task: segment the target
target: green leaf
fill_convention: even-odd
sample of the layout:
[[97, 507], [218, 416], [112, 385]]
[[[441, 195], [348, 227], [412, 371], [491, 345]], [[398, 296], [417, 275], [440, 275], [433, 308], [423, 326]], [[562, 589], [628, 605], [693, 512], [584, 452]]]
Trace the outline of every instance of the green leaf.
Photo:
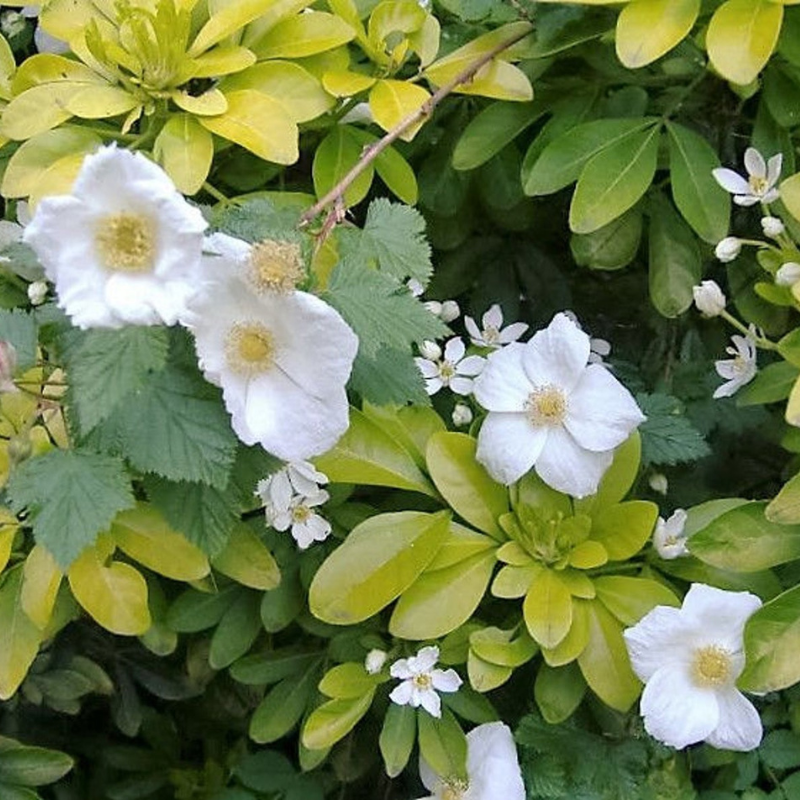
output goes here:
[[518, 630], [514, 628], [505, 630], [491, 626], [477, 630], [470, 634], [469, 640], [470, 648], [478, 657], [487, 662], [501, 666], [516, 668], [530, 660], [538, 651], [538, 646], [528, 634], [525, 629]]
[[767, 504], [763, 502], [750, 502], [738, 506], [713, 519], [709, 525], [693, 534], [688, 541], [689, 550], [701, 560], [718, 568], [740, 572], [754, 572], [794, 560], [800, 556], [800, 525], [783, 525], [768, 521], [764, 515]]
[[24, 462], [12, 475], [7, 488], [11, 507], [18, 513], [24, 509], [28, 511], [36, 541], [47, 548], [62, 568], [66, 569], [86, 547], [93, 544], [98, 535], [107, 529], [118, 512], [134, 505], [129, 479], [121, 461], [113, 457], [80, 450], [54, 450]]
[[[324, 196], [357, 164], [363, 152], [363, 145], [348, 125], [335, 125], [318, 146], [315, 152], [312, 168], [314, 188], [318, 197]], [[374, 168], [371, 164], [352, 182], [344, 193], [343, 198], [345, 205], [349, 207], [358, 204], [367, 195], [374, 176]]]
[[742, 407], [777, 402], [784, 400], [789, 397], [800, 373], [800, 368], [789, 361], [777, 361], [759, 370], [753, 381], [737, 394], [737, 405]]
[[766, 518], [771, 522], [782, 524], [800, 524], [800, 474], [794, 474], [784, 485], [779, 492], [768, 505], [765, 511]]
[[639, 248], [642, 232], [642, 215], [639, 209], [634, 208], [594, 232], [587, 234], [571, 234], [570, 247], [574, 260], [578, 265], [592, 269], [612, 271], [626, 267], [635, 257]]
[[218, 592], [201, 592], [195, 589], [188, 589], [177, 597], [169, 608], [166, 619], [168, 626], [177, 633], [192, 633], [205, 630], [217, 625], [236, 598], [239, 587], [231, 585]]
[[641, 394], [636, 396], [637, 404], [648, 419], [638, 427], [642, 440], [642, 462], [644, 466], [655, 464], [673, 465], [678, 463], [697, 460], [710, 454], [710, 449], [700, 433], [692, 424], [686, 416], [681, 403], [677, 398], [658, 393], [653, 395]]
[[639, 68], [655, 61], [674, 47], [689, 33], [700, 11], [700, 0], [639, 0], [626, 5], [619, 17], [616, 30], [616, 50], [621, 63], [630, 69]]
[[289, 788], [296, 779], [296, 771], [290, 760], [280, 753], [272, 750], [260, 750], [260, 751], [246, 755], [233, 771], [242, 783], [249, 788], [261, 792], [282, 792]]
[[212, 134], [198, 122], [196, 118], [186, 112], [170, 116], [153, 143], [153, 156], [164, 168], [180, 192], [187, 195], [193, 195], [201, 189], [209, 173], [213, 157], [214, 147]]
[[56, 782], [70, 771], [74, 764], [73, 759], [65, 753], [43, 748], [18, 745], [6, 748], [5, 744], [11, 740], [1, 739], [0, 744], [0, 783], [10, 783], [19, 786], [35, 787]]
[[422, 376], [407, 349], [387, 346], [382, 346], [373, 357], [360, 352], [353, 365], [349, 386], [352, 390], [360, 395], [363, 400], [376, 405], [403, 405], [410, 403], [420, 406], [428, 406], [430, 402]]
[[231, 666], [229, 671], [232, 678], [238, 682], [250, 685], [269, 684], [277, 682], [307, 668], [311, 662], [319, 660], [319, 654], [314, 652], [299, 651], [294, 648], [282, 648], [263, 653], [256, 653], [245, 657], [237, 661]]
[[558, 724], [568, 719], [581, 703], [586, 691], [586, 683], [578, 667], [573, 663], [557, 668], [550, 667], [546, 663], [542, 663], [539, 668], [534, 686], [534, 694], [538, 708], [546, 721], [551, 724]]
[[554, 570], [546, 568], [541, 570], [535, 575], [525, 598], [523, 610], [526, 625], [532, 638], [543, 647], [554, 648], [565, 638], [572, 624], [572, 599], [570, 591]]
[[235, 526], [232, 530], [225, 547], [212, 561], [215, 569], [243, 585], [264, 591], [273, 589], [280, 584], [281, 576], [280, 570], [272, 554], [261, 539], [249, 525], [243, 523]]
[[341, 16], [317, 11], [287, 16], [269, 29], [267, 33], [251, 48], [261, 60], [272, 58], [300, 58], [329, 50], [344, 44], [354, 38], [355, 31]]
[[800, 767], [800, 735], [791, 730], [780, 729], [770, 731], [764, 738], [758, 749], [759, 758], [771, 769], [795, 769]]
[[657, 581], [643, 578], [619, 575], [599, 576], [594, 579], [597, 597], [610, 612], [626, 627], [634, 625], [647, 613], [658, 605], [678, 607], [681, 601], [667, 586]]
[[576, 233], [590, 233], [602, 227], [632, 207], [647, 191], [655, 175], [659, 145], [660, 125], [651, 125], [605, 147], [585, 164], [580, 174], [570, 207], [569, 222], [571, 230]]
[[234, 601], [223, 614], [212, 637], [208, 657], [211, 668], [217, 670], [226, 668], [249, 651], [262, 629], [259, 608], [260, 610], [261, 595], [253, 591], [241, 590]]
[[390, 703], [385, 716], [379, 738], [379, 746], [387, 775], [391, 778], [397, 777], [405, 768], [410, 757], [416, 737], [416, 713], [414, 708], [409, 705], [399, 705]]
[[448, 512], [428, 513], [407, 511], [382, 514], [370, 518], [355, 527], [344, 542], [329, 556], [316, 573], [309, 589], [309, 606], [313, 614], [322, 621], [334, 624], [353, 624], [366, 619], [379, 611], [404, 592], [432, 560], [448, 533], [450, 516]]
[[352, 698], [338, 698], [327, 701], [317, 708], [310, 714], [303, 727], [302, 740], [304, 746], [313, 750], [319, 750], [328, 749], [350, 732], [369, 709], [372, 703], [375, 690], [374, 688], [365, 694]]
[[82, 431], [88, 432], [117, 408], [122, 400], [143, 387], [152, 375], [165, 367], [169, 346], [168, 331], [162, 327], [128, 326], [119, 330], [92, 330], [78, 334], [72, 330], [65, 346], [65, 357], [70, 380], [70, 395]]
[[707, 242], [715, 244], [727, 235], [729, 228], [731, 201], [730, 195], [713, 179], [712, 170], [721, 166], [716, 152], [704, 137], [685, 127], [672, 122], [667, 122], [670, 147], [670, 174], [672, 195], [676, 205], [683, 217], [700, 237]]
[[636, 555], [649, 540], [658, 516], [658, 508], [654, 503], [634, 500], [605, 507], [596, 513], [592, 521], [591, 539], [603, 545], [610, 561], [624, 561]]
[[445, 706], [439, 719], [433, 717], [421, 708], [417, 710], [418, 733], [418, 742], [421, 755], [437, 775], [459, 778], [463, 780], [467, 778], [466, 766], [467, 746], [466, 738], [460, 726], [451, 712]]
[[328, 670], [318, 685], [319, 692], [332, 699], [351, 699], [360, 697], [372, 691], [381, 681], [380, 674], [376, 675], [368, 674], [362, 662], [347, 662], [337, 665]]
[[24, 679], [39, 650], [43, 635], [22, 609], [21, 597], [23, 570], [20, 565], [4, 573], [0, 589], [0, 700], [6, 701], [13, 696]]
[[299, 722], [305, 711], [307, 706], [313, 695], [319, 672], [318, 661], [303, 671], [286, 678], [276, 685], [262, 700], [250, 719], [249, 734], [253, 741], [263, 744], [278, 740], [291, 731]]
[[32, 315], [20, 309], [6, 310], [0, 308], [0, 341], [6, 341], [11, 343], [15, 349], [17, 358], [17, 372], [24, 372], [36, 364], [38, 342], [36, 321]]

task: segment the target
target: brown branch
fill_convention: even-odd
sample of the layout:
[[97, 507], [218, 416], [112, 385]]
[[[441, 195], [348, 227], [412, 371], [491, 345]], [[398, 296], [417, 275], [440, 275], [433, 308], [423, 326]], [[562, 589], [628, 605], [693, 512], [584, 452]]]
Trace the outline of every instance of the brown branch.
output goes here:
[[[304, 212], [300, 218], [299, 226], [305, 226], [332, 204], [341, 205], [340, 201], [346, 191], [355, 180], [380, 154], [408, 130], [431, 115], [436, 106], [447, 96], [461, 85], [473, 79], [478, 71], [500, 53], [530, 34], [532, 29], [528, 29], [497, 45], [482, 55], [435, 92], [415, 111], [405, 117], [378, 141], [366, 147], [358, 161], [338, 183], [316, 203]], [[335, 222], [331, 223], [327, 220], [322, 230], [329, 231]], [[337, 213], [334, 207], [333, 215]]]

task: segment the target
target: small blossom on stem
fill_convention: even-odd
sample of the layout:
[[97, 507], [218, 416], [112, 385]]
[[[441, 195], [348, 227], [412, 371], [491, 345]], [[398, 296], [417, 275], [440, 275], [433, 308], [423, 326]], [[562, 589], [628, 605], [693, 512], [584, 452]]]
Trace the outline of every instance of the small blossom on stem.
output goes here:
[[741, 206], [750, 206], [760, 203], [768, 204], [778, 199], [779, 195], [778, 191], [775, 187], [780, 176], [782, 165], [782, 154], [778, 153], [770, 158], [768, 163], [757, 149], [750, 147], [745, 151], [744, 162], [747, 173], [747, 178], [727, 168], [717, 168], [712, 171], [713, 176], [722, 188], [732, 194], [734, 202]]
[[800, 280], [800, 263], [794, 262], [785, 262], [778, 270], [775, 275], [775, 283], [780, 286], [787, 287], [791, 287]]
[[45, 301], [48, 291], [48, 287], [46, 281], [34, 281], [28, 285], [27, 292], [29, 300], [33, 306], [39, 306]]
[[716, 282], [710, 280], [706, 280], [697, 285], [692, 288], [695, 306], [705, 317], [710, 318], [719, 316], [725, 308], [727, 303], [726, 297]]
[[436, 692], [456, 692], [463, 682], [454, 669], [443, 670], [434, 668], [439, 658], [439, 648], [433, 645], [421, 648], [416, 656], [398, 660], [393, 663], [390, 669], [390, 675], [403, 681], [388, 695], [393, 702], [400, 705], [422, 706], [428, 713], [437, 718], [441, 717], [441, 700]]
[[379, 673], [382, 669], [387, 659], [388, 655], [386, 651], [376, 648], [369, 651], [366, 656], [364, 666], [367, 673], [373, 675]]
[[481, 321], [483, 329], [479, 329], [473, 318], [465, 315], [464, 323], [473, 345], [493, 349], [499, 349], [505, 345], [518, 340], [527, 330], [529, 326], [524, 323], [514, 323], [503, 328], [503, 314], [499, 304], [493, 304], [483, 315]]
[[783, 234], [785, 230], [785, 225], [779, 218], [772, 216], [764, 216], [761, 220], [761, 225], [765, 235], [771, 238], [777, 238]]
[[666, 496], [669, 486], [667, 477], [662, 473], [657, 472], [651, 474], [648, 479], [648, 484], [653, 491]]
[[473, 420], [473, 413], [470, 407], [463, 403], [456, 403], [452, 413], [452, 418], [453, 424], [457, 427], [463, 427], [469, 425]]
[[660, 557], [666, 560], [671, 560], [689, 554], [686, 544], [687, 537], [684, 532], [687, 515], [686, 511], [682, 509], [676, 509], [674, 513], [666, 520], [659, 516], [653, 536], [653, 543]]
[[748, 383], [755, 377], [757, 370], [757, 348], [754, 340], [755, 331], [751, 329], [751, 334], [747, 336], [732, 335], [731, 339], [733, 346], [726, 347], [726, 352], [734, 357], [730, 359], [714, 361], [716, 372], [727, 381], [719, 386], [713, 393], [713, 398], [729, 397], [736, 393], [740, 388]]
[[463, 342], [458, 336], [447, 341], [442, 357], [432, 359], [418, 357], [414, 359], [425, 380], [427, 394], [433, 395], [446, 385], [456, 394], [467, 395], [472, 392], [473, 384], [473, 378], [481, 372], [486, 360], [478, 355], [465, 356], [466, 349]]
[[728, 263], [736, 259], [740, 254], [742, 247], [742, 241], [736, 237], [730, 236], [719, 241], [715, 248], [715, 255], [718, 260], [724, 263]]

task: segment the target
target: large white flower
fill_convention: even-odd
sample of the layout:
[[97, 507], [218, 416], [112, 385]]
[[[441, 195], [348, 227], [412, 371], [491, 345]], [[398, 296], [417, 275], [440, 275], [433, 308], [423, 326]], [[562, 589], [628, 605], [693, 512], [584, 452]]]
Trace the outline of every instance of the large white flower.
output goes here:
[[197, 289], [205, 223], [200, 211], [187, 203], [163, 170], [142, 155], [108, 146], [86, 157], [70, 194], [43, 198], [22, 237], [34, 249], [48, 277], [55, 285], [59, 304], [80, 328], [117, 328], [128, 325], [174, 324]]
[[451, 777], [437, 775], [424, 760], [420, 759], [420, 776], [424, 785], [433, 794], [423, 800], [525, 800], [526, 796], [516, 749], [510, 729], [502, 721], [478, 725], [467, 734], [467, 769], [468, 779], [465, 783]]
[[746, 621], [761, 605], [760, 599], [751, 593], [725, 591], [701, 584], [693, 584], [680, 609], [658, 605], [624, 635], [634, 671], [645, 684], [640, 706], [647, 732], [663, 743], [679, 749], [703, 740], [717, 748], [741, 751], [753, 750], [761, 741], [762, 727], [758, 712], [734, 684], [744, 668], [743, 631]]
[[463, 682], [454, 669], [443, 670], [434, 668], [439, 658], [439, 648], [434, 645], [421, 648], [417, 655], [404, 659], [399, 659], [392, 664], [390, 671], [392, 677], [401, 679], [401, 683], [393, 689], [389, 696], [394, 703], [401, 705], [421, 706], [433, 716], [439, 718], [441, 714], [441, 701], [436, 691], [455, 692]]
[[244, 444], [261, 444], [266, 450], [287, 461], [300, 461], [330, 449], [348, 427], [348, 404], [345, 388], [358, 347], [358, 338], [337, 312], [318, 297], [301, 291], [277, 292], [263, 289], [253, 273], [253, 280], [244, 280], [240, 262], [222, 256], [213, 258], [214, 281], [193, 301], [183, 322], [194, 333], [200, 366], [208, 380], [222, 388], [225, 405], [231, 415], [233, 429]]
[[495, 479], [504, 484], [514, 483], [534, 466], [543, 481], [558, 490], [579, 498], [595, 492], [604, 472], [611, 462], [614, 449], [626, 439], [634, 428], [645, 419], [630, 393], [601, 364], [589, 364], [590, 338], [563, 314], [557, 314], [547, 328], [538, 332], [525, 344], [512, 343], [490, 355], [482, 373], [475, 381], [474, 395], [480, 404], [489, 412], [479, 433], [477, 458]]
[[733, 346], [726, 347], [726, 352], [734, 357], [730, 359], [720, 360], [715, 361], [716, 372], [727, 381], [718, 387], [713, 394], [713, 398], [729, 397], [736, 393], [740, 388], [748, 383], [755, 377], [757, 370], [757, 350], [754, 340], [749, 336], [732, 335], [731, 339]]
[[744, 162], [747, 173], [747, 179], [729, 168], [719, 168], [712, 170], [712, 174], [721, 187], [732, 194], [734, 202], [741, 206], [750, 206], [760, 203], [768, 204], [778, 199], [779, 193], [775, 186], [780, 176], [782, 164], [782, 154], [778, 153], [766, 161], [757, 149], [749, 146], [744, 153]]

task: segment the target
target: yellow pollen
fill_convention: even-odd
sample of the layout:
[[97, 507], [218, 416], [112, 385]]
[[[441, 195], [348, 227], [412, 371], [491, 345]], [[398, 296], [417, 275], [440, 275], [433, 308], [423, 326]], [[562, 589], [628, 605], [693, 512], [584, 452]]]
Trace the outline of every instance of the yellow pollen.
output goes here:
[[748, 179], [748, 182], [752, 190], [754, 195], [761, 196], [765, 194], [769, 187], [769, 182], [767, 178], [750, 175]]
[[567, 408], [567, 399], [563, 391], [559, 388], [550, 384], [546, 384], [535, 389], [530, 394], [525, 404], [525, 411], [529, 420], [533, 425], [553, 427], [561, 424], [566, 416]]
[[440, 363], [439, 372], [440, 377], [445, 383], [451, 379], [456, 375], [456, 367], [450, 362], [445, 360]]
[[413, 678], [413, 682], [416, 687], [422, 690], [426, 690], [431, 688], [432, 684], [432, 680], [429, 674], [423, 673], [424, 674], [415, 675]]
[[291, 513], [293, 522], [298, 523], [303, 523], [307, 521], [311, 515], [311, 510], [305, 505], [301, 504], [294, 507]]
[[266, 292], [284, 294], [292, 292], [305, 276], [299, 244], [264, 240], [252, 246], [250, 254], [248, 278], [258, 294]]
[[134, 213], [121, 212], [104, 216], [97, 222], [95, 232], [95, 244], [97, 252], [104, 267], [111, 271], [134, 273], [152, 272], [156, 248], [155, 234], [153, 222], [145, 215]]
[[230, 369], [239, 374], [252, 375], [264, 372], [271, 368], [274, 362], [275, 348], [273, 336], [267, 328], [261, 324], [256, 322], [234, 324], [229, 330], [225, 343], [226, 360]]
[[499, 329], [493, 326], [487, 326], [483, 332], [483, 336], [484, 340], [487, 344], [494, 344], [498, 343], [500, 338], [500, 334]]
[[729, 682], [731, 675], [731, 660], [729, 651], [717, 645], [711, 645], [699, 649], [695, 652], [692, 667], [692, 674], [696, 685], [702, 687], [718, 686]]
[[453, 778], [446, 781], [441, 796], [442, 800], [460, 800], [469, 787], [468, 783], [457, 778]]

